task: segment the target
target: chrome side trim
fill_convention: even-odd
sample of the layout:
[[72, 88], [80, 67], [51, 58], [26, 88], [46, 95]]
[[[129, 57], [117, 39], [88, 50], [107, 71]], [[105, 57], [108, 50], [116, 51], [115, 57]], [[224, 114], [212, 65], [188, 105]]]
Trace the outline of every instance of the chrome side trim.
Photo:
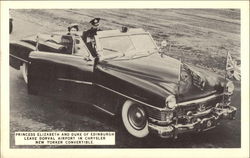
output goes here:
[[96, 107], [96, 108], [101, 110], [109, 114], [110, 115], [114, 116], [115, 114], [104, 109], [94, 104], [90, 104], [95, 107]]
[[182, 106], [190, 104], [198, 103], [208, 101], [206, 100], [210, 100], [219, 96], [222, 96], [224, 94], [214, 94], [212, 95], [207, 97], [194, 100], [184, 102], [178, 103], [177, 102], [177, 106]]
[[163, 108], [159, 108], [152, 105], [146, 103], [133, 98], [128, 96], [116, 91], [102, 85], [98, 84], [95, 84], [98, 86], [105, 89], [113, 92], [118, 94], [122, 96], [130, 99], [141, 104], [145, 105], [149, 107], [154, 108], [158, 110], [163, 111], [167, 109]]
[[92, 82], [81, 81], [79, 80], [75, 80], [63, 78], [57, 78], [57, 80], [71, 82], [83, 84], [92, 85]]
[[57, 53], [53, 53], [42, 51], [33, 51], [33, 53], [43, 54], [47, 55], [45, 54], [51, 55], [63, 57], [71, 58], [84, 59], [84, 57], [83, 56], [79, 56], [72, 54], [67, 54]]
[[93, 106], [93, 107], [98, 109], [112, 116], [116, 115], [115, 114], [102, 108], [97, 105], [87, 102], [84, 101], [80, 103], [87, 104], [89, 106]]
[[18, 57], [14, 55], [10, 54], [10, 56], [11, 56], [18, 59], [27, 63], [30, 63], [28, 61]]

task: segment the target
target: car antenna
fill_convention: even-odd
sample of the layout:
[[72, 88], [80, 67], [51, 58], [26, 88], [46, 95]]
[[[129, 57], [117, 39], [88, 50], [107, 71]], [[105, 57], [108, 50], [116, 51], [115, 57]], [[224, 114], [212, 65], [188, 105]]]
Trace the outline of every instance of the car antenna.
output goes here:
[[177, 94], [179, 97], [180, 93], [180, 88], [181, 76], [182, 62], [182, 58], [179, 59], [180, 63], [179, 72], [178, 81]]
[[39, 35], [37, 33], [36, 40], [36, 52], [38, 50], [39, 42]]

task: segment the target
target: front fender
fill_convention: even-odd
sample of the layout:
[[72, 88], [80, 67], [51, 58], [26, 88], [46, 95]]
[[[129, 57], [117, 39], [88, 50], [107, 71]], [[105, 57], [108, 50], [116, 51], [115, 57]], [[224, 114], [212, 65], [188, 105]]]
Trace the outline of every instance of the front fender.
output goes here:
[[158, 85], [157, 83], [151, 82], [145, 79], [125, 73], [110, 69], [106, 69], [99, 65], [97, 65], [95, 72], [95, 80], [94, 82], [108, 88], [109, 89], [129, 97], [144, 103], [160, 108], [164, 108], [165, 106], [165, 99], [170, 93]]

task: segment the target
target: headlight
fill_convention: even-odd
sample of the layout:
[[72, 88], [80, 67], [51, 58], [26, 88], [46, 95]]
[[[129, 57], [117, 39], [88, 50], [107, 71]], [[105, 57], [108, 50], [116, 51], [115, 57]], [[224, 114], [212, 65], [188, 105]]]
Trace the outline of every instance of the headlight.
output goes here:
[[226, 92], [230, 94], [232, 94], [234, 90], [234, 85], [232, 81], [229, 81], [226, 85]]
[[176, 99], [174, 95], [169, 95], [166, 99], [165, 103], [167, 107], [171, 109], [175, 107], [176, 105]]

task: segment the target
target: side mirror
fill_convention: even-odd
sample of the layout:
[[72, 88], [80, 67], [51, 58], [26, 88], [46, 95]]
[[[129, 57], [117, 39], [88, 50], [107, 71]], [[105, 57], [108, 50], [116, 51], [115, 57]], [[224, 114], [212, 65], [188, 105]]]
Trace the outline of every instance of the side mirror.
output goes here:
[[167, 41], [165, 40], [163, 40], [160, 45], [159, 52], [161, 55], [164, 55], [164, 49], [167, 45]]
[[165, 40], [164, 39], [161, 43], [160, 50], [160, 54], [162, 54], [162, 55], [167, 53], [165, 52], [170, 52], [171, 48], [171, 42], [169, 43]]
[[166, 47], [167, 45], [167, 41], [165, 40], [164, 39], [161, 43], [161, 47]]

